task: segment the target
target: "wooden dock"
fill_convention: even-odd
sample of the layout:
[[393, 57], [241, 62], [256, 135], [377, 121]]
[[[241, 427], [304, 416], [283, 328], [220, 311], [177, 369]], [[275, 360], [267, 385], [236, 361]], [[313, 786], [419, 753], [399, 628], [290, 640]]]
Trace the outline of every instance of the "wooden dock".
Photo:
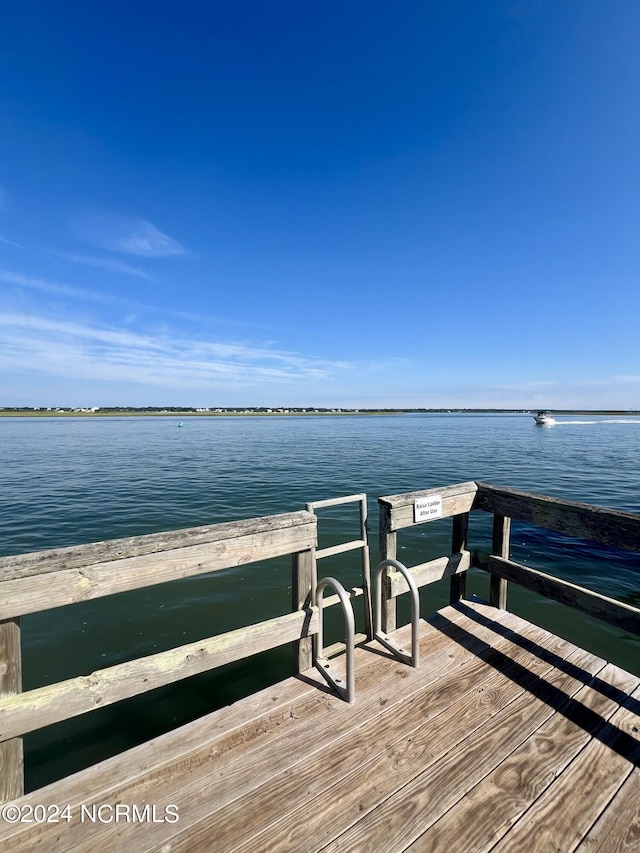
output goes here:
[[[354, 649], [356, 703], [345, 703], [310, 662], [323, 659], [323, 648], [309, 649], [322, 617], [309, 592], [315, 588], [315, 516], [307, 512], [169, 534], [171, 541], [150, 537], [25, 556], [0, 562], [0, 590], [15, 592], [12, 605], [26, 607], [26, 591], [44, 583], [63, 594], [58, 573], [81, 571], [86, 596], [117, 585], [149, 583], [150, 554], [171, 553], [162, 572], [212, 571], [235, 560], [259, 559], [263, 551], [293, 553], [294, 611], [275, 620], [27, 693], [6, 690], [0, 702], [0, 753], [9, 820], [0, 821], [1, 851], [163, 851], [300, 851], [524, 851], [634, 851], [640, 848], [640, 679], [496, 605], [462, 597], [464, 572], [473, 564], [490, 573], [492, 597], [506, 595], [504, 576], [491, 573], [491, 567], [518, 577], [517, 564], [508, 561], [508, 521], [495, 509], [493, 556], [466, 550], [466, 515], [492, 496], [491, 487], [464, 484], [438, 491], [440, 513], [454, 517], [451, 554], [411, 569], [421, 585], [451, 574], [453, 604], [419, 621], [419, 666], [413, 667], [373, 639]], [[95, 766], [29, 794], [18, 791], [20, 734], [112, 701], [282, 642], [295, 642], [298, 671], [293, 677]], [[547, 585], [554, 596], [571, 595], [571, 606], [600, 611], [608, 622], [615, 618], [615, 602], [550, 578], [524, 577], [527, 582]], [[384, 557], [390, 557], [398, 527], [411, 520], [408, 495], [380, 499]], [[559, 506], [540, 496], [525, 496], [521, 506], [543, 506], [547, 524], [581, 525], [582, 504]], [[640, 517], [588, 507], [592, 537], [600, 519], [609, 538], [614, 520], [622, 530], [640, 531]], [[395, 619], [393, 602], [408, 587], [400, 572], [385, 571], [383, 598], [387, 623]], [[409, 650], [412, 629], [386, 624], [383, 637]], [[331, 658], [332, 677], [347, 681], [345, 652]], [[0, 676], [2, 657], [16, 665], [16, 644], [0, 643]], [[520, 512], [513, 491], [501, 490], [513, 516]], [[15, 618], [0, 624], [14, 640], [19, 627]], [[627, 624], [639, 617], [620, 604], [620, 620]], [[368, 570], [363, 562], [363, 595], [370, 597]], [[27, 822], [11, 822], [16, 808]]]

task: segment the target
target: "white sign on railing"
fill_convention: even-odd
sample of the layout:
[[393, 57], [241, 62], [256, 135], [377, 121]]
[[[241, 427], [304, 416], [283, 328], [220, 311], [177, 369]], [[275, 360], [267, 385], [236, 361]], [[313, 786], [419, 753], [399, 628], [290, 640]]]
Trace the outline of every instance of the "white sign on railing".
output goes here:
[[414, 503], [414, 521], [415, 523], [437, 519], [442, 517], [442, 499], [441, 495], [432, 495], [432, 496], [416, 499]]

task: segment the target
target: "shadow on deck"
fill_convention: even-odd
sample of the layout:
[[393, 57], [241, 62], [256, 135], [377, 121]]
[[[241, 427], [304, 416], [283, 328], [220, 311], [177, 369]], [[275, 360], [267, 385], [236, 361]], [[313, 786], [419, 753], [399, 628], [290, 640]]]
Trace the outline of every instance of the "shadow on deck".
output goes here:
[[[640, 679], [510, 613], [471, 600], [447, 607], [421, 623], [420, 666], [416, 670], [395, 660], [376, 642], [356, 650], [356, 704], [351, 706], [332, 695], [314, 669], [287, 680], [159, 738], [16, 801], [18, 805], [69, 805], [70, 822], [0, 825], [2, 853], [13, 851], [204, 851], [386, 851], [593, 850], [636, 849], [640, 838], [640, 739]], [[409, 641], [408, 627], [394, 632], [399, 643]]]

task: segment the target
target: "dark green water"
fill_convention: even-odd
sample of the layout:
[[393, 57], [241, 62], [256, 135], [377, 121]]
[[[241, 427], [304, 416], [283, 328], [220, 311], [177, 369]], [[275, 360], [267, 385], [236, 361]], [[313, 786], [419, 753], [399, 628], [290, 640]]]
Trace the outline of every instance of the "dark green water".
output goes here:
[[[529, 415], [409, 415], [372, 417], [182, 418], [185, 427], [178, 429], [178, 418], [0, 418], [0, 553], [5, 555], [301, 509], [307, 501], [361, 492], [368, 493], [373, 563], [377, 560], [377, 496], [476, 479], [640, 513], [640, 418], [564, 418], [553, 428], [537, 428]], [[22, 618], [25, 690], [225, 631], [290, 610], [290, 560], [285, 559], [131, 592]], [[27, 786], [32, 789], [189, 720], [290, 674], [290, 651], [284, 648], [39, 731], [25, 738]], [[630, 603], [640, 603], [640, 557], [513, 524], [512, 557]], [[637, 639], [510, 585], [509, 608], [639, 674]], [[447, 519], [399, 536], [399, 557], [410, 565], [448, 552], [451, 524]], [[356, 508], [341, 507], [320, 513], [321, 546], [357, 536]], [[358, 558], [341, 556], [320, 564], [320, 574], [334, 574], [347, 585], [358, 581]], [[421, 591], [424, 614], [447, 603], [447, 586], [438, 584]], [[489, 519], [473, 516], [470, 547], [486, 548], [490, 537]], [[487, 578], [474, 572], [470, 589], [487, 596]]]

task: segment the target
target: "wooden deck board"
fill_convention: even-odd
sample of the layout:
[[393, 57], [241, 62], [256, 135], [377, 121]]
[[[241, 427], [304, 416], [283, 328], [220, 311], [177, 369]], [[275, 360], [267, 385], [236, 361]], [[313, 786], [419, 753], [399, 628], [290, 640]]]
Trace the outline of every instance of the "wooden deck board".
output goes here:
[[[359, 851], [515, 850], [530, 849], [532, 833], [551, 850], [632, 850], [640, 832], [638, 749], [640, 680], [512, 614], [476, 603], [462, 602], [421, 623], [421, 664], [417, 671], [394, 660], [376, 644], [357, 650], [356, 706], [350, 706], [330, 694], [317, 673], [289, 680], [18, 800], [18, 804], [71, 803], [75, 823], [17, 825], [0, 824], [0, 848], [4, 851], [160, 851], [174, 853], [189, 851]], [[155, 805], [160, 813], [168, 802], [179, 806], [178, 823], [79, 823], [81, 803]], [[617, 847], [609, 843], [620, 815], [628, 828]], [[409, 630], [401, 628], [397, 639], [406, 644]]]
[[640, 771], [636, 767], [629, 775], [624, 783], [599, 819], [584, 837], [577, 849], [577, 853], [633, 853], [640, 849]]
[[630, 701], [634, 708], [619, 707], [597, 737], [592, 738], [587, 745], [543, 795], [538, 798], [515, 826], [493, 849], [498, 850], [514, 850], [535, 830], [539, 843], [547, 849], [571, 853], [611, 802], [640, 758], [640, 741], [638, 737], [638, 714], [640, 689], [635, 689]]
[[[580, 688], [582, 682], [557, 669], [552, 669], [543, 679], [533, 676], [531, 681], [542, 680], [548, 689], [547, 694], [539, 698], [528, 691], [522, 692], [500, 713], [489, 719], [440, 758], [438, 762], [427, 768], [393, 796], [386, 800], [348, 831], [325, 847], [325, 851], [339, 851], [366, 849], [367, 839], [384, 837], [386, 850], [402, 851], [407, 847], [471, 789], [533, 732], [537, 730], [555, 711], [550, 702], [556, 700], [556, 691], [568, 698]], [[574, 661], [582, 671], [592, 666], [596, 673], [604, 664], [587, 652], [573, 652]], [[538, 692], [544, 692], [540, 685], [536, 685]]]
[[[454, 673], [403, 699], [396, 707], [374, 708], [375, 713], [355, 727], [351, 726], [344, 737], [337, 738], [310, 761], [308, 757], [282, 777], [271, 778], [248, 797], [238, 801], [219, 818], [210, 815], [197, 827], [193, 827], [184, 839], [184, 845], [194, 845], [201, 838], [203, 850], [213, 824], [222, 829], [228, 850], [267, 850], [318, 849], [332, 838], [324, 838], [327, 832], [335, 834], [340, 827], [346, 829], [357, 818], [410, 779], [428, 763], [436, 761], [450, 746], [502, 708], [524, 689], [493, 665], [505, 649], [524, 658], [528, 653], [502, 637], [494, 654], [487, 652], [487, 662], [480, 659], [461, 667]], [[553, 645], [554, 638], [539, 628], [542, 640]], [[547, 662], [541, 661], [537, 665], [543, 671], [551, 668]], [[336, 813], [331, 804], [341, 803], [340, 813]], [[173, 850], [190, 849], [179, 843]], [[265, 812], [272, 826], [265, 826]], [[369, 710], [359, 708], [359, 716]], [[244, 810], [246, 819], [240, 819]]]
[[[618, 707], [619, 693], [632, 691], [639, 685], [640, 679], [608, 664], [593, 682], [581, 688], [564, 712], [555, 714], [428, 830], [409, 849], [413, 852], [446, 850], [456, 845], [460, 849], [473, 849], [475, 853], [490, 850], [532, 804], [553, 782], [590, 740], [601, 732], [607, 720]], [[607, 684], [614, 688], [608, 692]]]
[[[198, 777], [214, 770], [218, 776], [228, 763], [237, 761], [240, 750], [263, 749], [265, 739], [275, 731], [286, 733], [292, 744], [298, 730], [299, 749], [303, 750], [314, 715], [327, 709], [344, 718], [348, 727], [353, 718], [345, 704], [329, 694], [321, 677], [312, 671], [304, 675], [312, 681], [310, 686], [297, 679], [289, 679], [252, 697], [139, 747], [25, 797], [24, 803], [71, 803], [75, 815], [81, 803], [87, 802], [87, 789], [92, 791], [92, 802], [147, 802], [151, 791], [158, 801], [158, 785], [162, 783], [162, 795], [176, 787], [184, 803], [184, 779], [193, 780], [197, 786]], [[512, 614], [501, 612], [495, 625], [475, 625], [475, 641], [466, 648], [460, 644], [453, 645], [442, 631], [444, 627], [452, 637], [462, 636], [456, 622], [468, 622], [468, 616], [449, 607], [422, 625], [423, 659], [428, 656], [429, 664], [415, 671], [396, 661], [389, 661], [386, 653], [373, 655], [358, 649], [357, 658], [360, 662], [357, 685], [360, 694], [370, 686], [376, 691], [383, 690], [379, 701], [390, 700], [384, 692], [385, 683], [395, 683], [400, 672], [405, 694], [415, 681], [417, 690], [423, 682], [475, 658], [475, 653], [484, 650], [488, 643], [501, 641], [502, 637], [493, 630], [497, 627], [509, 631], [518, 618]], [[86, 824], [75, 830], [73, 824], [57, 848], [50, 843], [50, 827], [4, 827], [8, 837], [0, 836], [8, 850], [28, 842], [31, 849], [68, 850], [75, 844], [76, 832], [89, 843], [99, 833], [105, 837], [116, 832], [117, 827]], [[400, 629], [399, 638], [403, 643], [409, 636], [408, 629]], [[479, 616], [489, 609], [478, 606]], [[261, 760], [266, 761], [266, 753], [261, 753]], [[362, 708], [362, 695], [358, 704]]]
[[[243, 753], [236, 749], [229, 753], [227, 762], [215, 761], [215, 809], [211, 803], [209, 767], [191, 774], [187, 782], [177, 779], [162, 788], [162, 795], [190, 800], [189, 818], [176, 827], [181, 836], [188, 825], [188, 845], [195, 844], [193, 824], [203, 821], [203, 848], [207, 848], [211, 823], [220, 824], [217, 813], [224, 809], [224, 823], [230, 824], [229, 815], [245, 813], [259, 821], [264, 821], [266, 792], [252, 793], [263, 782], [275, 786], [274, 802], [282, 808], [292, 808], [293, 792], [300, 787], [298, 772], [292, 784], [289, 778], [296, 764], [307, 765], [315, 752], [324, 771], [328, 765], [328, 748], [343, 736], [347, 742], [356, 735], [360, 742], [360, 732], [354, 732], [354, 725], [361, 726], [367, 721], [374, 721], [397, 705], [399, 714], [406, 720], [410, 714], [410, 696], [424, 693], [425, 687], [442, 683], [444, 687], [442, 701], [451, 703], [461, 691], [473, 689], [478, 679], [478, 672], [466, 673], [467, 666], [482, 666], [482, 661], [459, 645], [453, 649], [445, 636], [424, 626], [426, 633], [423, 642], [423, 666], [416, 670], [388, 659], [386, 655], [358, 652], [362, 664], [358, 681], [358, 715], [356, 720], [350, 707], [333, 697], [325, 705], [328, 712], [313, 719], [292, 707], [297, 720], [271, 740]], [[477, 653], [489, 654], [491, 641], [501, 647], [510, 642], [488, 625], [478, 624], [474, 627]], [[102, 850], [109, 836], [115, 835], [121, 844], [135, 829], [125, 826], [100, 835]], [[500, 626], [508, 635], [518, 623], [518, 617], [504, 612]], [[152, 827], [145, 837], [146, 849], [153, 849], [155, 835], [166, 835], [166, 828], [160, 826], [155, 833]], [[440, 618], [439, 622], [456, 636], [462, 635], [455, 626], [445, 626], [446, 618]], [[249, 824], [244, 817], [239, 820], [238, 829], [244, 832]], [[557, 642], [556, 638], [541, 629], [536, 629], [550, 641]], [[459, 681], [450, 677], [454, 669], [463, 673]], [[456, 611], [448, 614], [456, 619], [465, 618]], [[402, 694], [397, 694], [396, 683], [402, 681]], [[364, 743], [364, 751], [370, 750], [370, 743]], [[225, 845], [231, 843], [225, 835]]]

